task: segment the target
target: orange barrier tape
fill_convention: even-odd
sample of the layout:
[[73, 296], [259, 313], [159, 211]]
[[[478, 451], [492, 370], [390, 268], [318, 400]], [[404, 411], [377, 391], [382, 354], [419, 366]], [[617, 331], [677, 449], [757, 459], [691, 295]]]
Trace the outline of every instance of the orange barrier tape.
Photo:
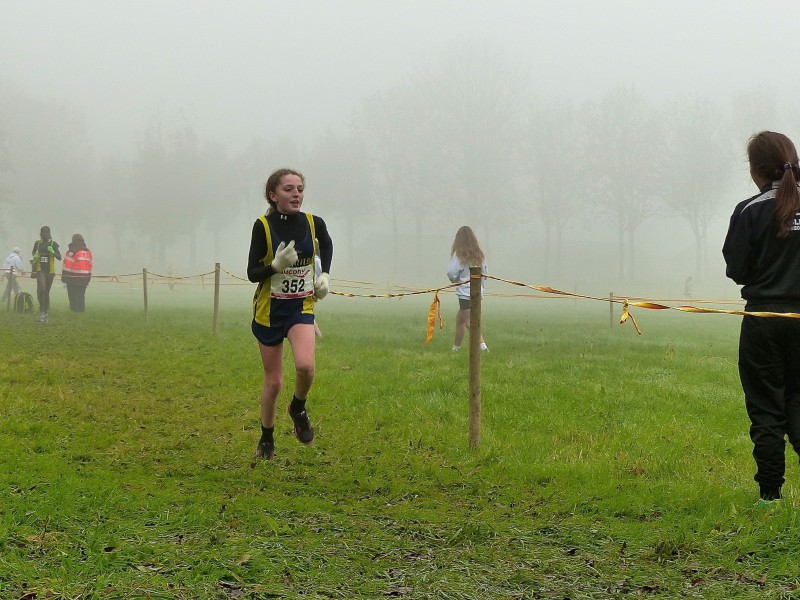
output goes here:
[[[473, 276], [494, 280], [540, 292], [547, 295], [486, 293], [488, 296], [542, 298], [553, 295], [564, 298], [581, 298], [622, 304], [621, 325], [630, 320], [638, 334], [642, 333], [631, 311], [631, 306], [651, 310], [674, 310], [693, 313], [720, 314], [760, 317], [800, 318], [800, 313], [784, 313], [704, 308], [689, 305], [673, 306], [656, 303], [641, 297], [625, 297], [619, 296], [601, 297], [575, 293], [546, 286], [528, 284], [487, 274]], [[344, 297], [381, 298], [397, 298], [434, 292], [434, 299], [429, 310], [426, 331], [426, 344], [431, 340], [435, 329], [435, 319], [439, 319], [440, 329], [443, 329], [439, 292], [448, 293], [464, 282], [458, 282], [442, 287], [423, 289], [415, 289], [400, 285], [390, 286], [403, 291], [379, 294], [373, 293], [356, 293], [330, 290], [330, 294]], [[204, 277], [216, 271], [212, 271], [192, 276], [166, 276], [151, 272], [146, 273], [154, 278], [152, 282], [157, 283], [157, 278], [168, 279], [172, 285], [181, 280], [201, 278], [201, 284], [205, 285]], [[353, 280], [334, 280], [343, 287], [358, 288], [359, 285], [377, 287], [377, 284]], [[123, 277], [141, 277], [142, 273], [108, 276], [98, 275], [92, 278], [119, 283]], [[250, 284], [249, 280], [220, 267], [220, 271], [235, 280]], [[696, 303], [722, 304], [734, 302], [722, 300], [697, 299]], [[235, 283], [222, 284], [220, 285], [239, 285]]]
[[443, 321], [441, 315], [441, 303], [437, 292], [436, 292], [432, 303], [429, 310], [427, 324], [427, 329], [425, 342], [426, 344], [430, 342], [434, 334], [436, 317], [438, 316], [440, 329], [443, 329]]
[[622, 315], [620, 319], [620, 325], [624, 324], [629, 317], [636, 331], [640, 335], [642, 333], [634, 317], [629, 311], [629, 303], [626, 299], [623, 303]]
[[224, 273], [235, 279], [249, 283], [252, 283], [246, 278], [244, 278], [232, 273], [224, 268], [221, 267], [220, 270]]
[[437, 288], [432, 288], [421, 290], [416, 290], [407, 292], [380, 294], [357, 294], [346, 292], [338, 292], [332, 290], [328, 293], [345, 297], [385, 298], [391, 298], [431, 293], [432, 292], [437, 293], [443, 290], [461, 285], [461, 283], [454, 283], [448, 286]]
[[214, 274], [214, 271], [207, 272], [196, 275], [186, 276], [177, 276], [163, 275], [149, 271], [148, 270], [147, 275], [155, 277], [175, 280], [179, 280], [195, 278], [202, 277], [208, 275]]
[[[800, 313], [788, 313], [765, 311], [749, 311], [722, 309], [700, 308], [688, 305], [676, 306], [668, 306], [646, 302], [632, 302], [631, 305], [643, 308], [657, 310], [669, 309], [684, 312], [716, 314], [724, 314], [771, 318], [775, 317], [794, 318], [800, 318]], [[629, 303], [626, 299], [624, 303]]]

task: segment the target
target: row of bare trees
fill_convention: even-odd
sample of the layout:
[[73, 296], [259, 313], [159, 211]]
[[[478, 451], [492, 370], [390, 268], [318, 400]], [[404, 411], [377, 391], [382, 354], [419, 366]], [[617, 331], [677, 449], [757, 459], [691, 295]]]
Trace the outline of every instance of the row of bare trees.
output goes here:
[[655, 102], [632, 86], [613, 87], [581, 102], [552, 98], [527, 77], [524, 66], [486, 47], [461, 48], [392, 88], [379, 91], [353, 108], [349, 121], [336, 124], [307, 143], [263, 131], [245, 148], [231, 150], [218, 141], [201, 138], [190, 123], [156, 117], [140, 133], [133, 157], [94, 157], [83, 116], [74, 107], [38, 101], [9, 89], [0, 89], [0, 111], [9, 118], [0, 127], [0, 209], [13, 220], [60, 222], [65, 229], [110, 228], [118, 257], [132, 236], [146, 243], [156, 263], [195, 267], [199, 244], [213, 244], [215, 257], [224, 256], [222, 236], [232, 220], [252, 220], [259, 187], [272, 167], [299, 164], [313, 184], [321, 214], [335, 218], [343, 229], [339, 249], [352, 260], [364, 235], [363, 223], [378, 223], [387, 233], [386, 255], [397, 262], [405, 259], [403, 240], [412, 239], [422, 248], [426, 236], [458, 222], [474, 222], [487, 246], [504, 231], [524, 231], [536, 224], [544, 229], [544, 271], [558, 272], [565, 242], [585, 220], [603, 221], [617, 239], [619, 277], [636, 276], [636, 235], [644, 222], [668, 214], [682, 216], [695, 239], [695, 273], [702, 274], [707, 267], [708, 227], [721, 215], [721, 202], [730, 203], [731, 182], [741, 175], [740, 150], [752, 126], [738, 124], [748, 117], [769, 115], [775, 109], [744, 97], [725, 103], [693, 96]]
[[[708, 230], [713, 221], [726, 218], [721, 205], [731, 205], [732, 192], [742, 180], [742, 154], [746, 138], [754, 129], [746, 123], [768, 121], [775, 108], [758, 98], [743, 96], [728, 104], [691, 96], [656, 103], [631, 86], [617, 86], [592, 99], [578, 103], [564, 99], [545, 101], [514, 64], [488, 52], [462, 52], [415, 79], [369, 98], [356, 114], [350, 136], [340, 140], [340, 153], [329, 142], [325, 155], [344, 155], [347, 146], [366, 149], [366, 156], [350, 153], [354, 168], [342, 170], [369, 173], [377, 204], [390, 224], [393, 240], [397, 240], [402, 223], [409, 221], [416, 236], [456, 221], [476, 223], [482, 230], [478, 235], [485, 241], [537, 222], [544, 227], [544, 271], [559, 271], [566, 238], [590, 222], [602, 222], [617, 237], [618, 276], [632, 279], [637, 273], [636, 234], [648, 220], [678, 215], [694, 237], [695, 274], [705, 274], [708, 261]], [[350, 198], [360, 194], [356, 188], [340, 191]], [[366, 168], [356, 169], [356, 162], [363, 160]], [[401, 255], [395, 242], [395, 256]]]

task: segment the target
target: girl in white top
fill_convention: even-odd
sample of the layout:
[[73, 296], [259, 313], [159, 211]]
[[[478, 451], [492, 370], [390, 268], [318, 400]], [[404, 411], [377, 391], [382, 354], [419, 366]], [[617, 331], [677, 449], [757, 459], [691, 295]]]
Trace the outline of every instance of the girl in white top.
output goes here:
[[[488, 273], [484, 255], [473, 231], [467, 226], [462, 226], [457, 232], [451, 250], [451, 260], [447, 270], [448, 279], [453, 283], [462, 282], [455, 290], [459, 301], [459, 310], [457, 314], [455, 337], [452, 349], [454, 352], [459, 350], [466, 331], [469, 329], [470, 319], [470, 266], [480, 266], [484, 276]], [[480, 350], [489, 351], [482, 336], [480, 342]], [[484, 277], [481, 282], [481, 293], [483, 296], [484, 286]]]

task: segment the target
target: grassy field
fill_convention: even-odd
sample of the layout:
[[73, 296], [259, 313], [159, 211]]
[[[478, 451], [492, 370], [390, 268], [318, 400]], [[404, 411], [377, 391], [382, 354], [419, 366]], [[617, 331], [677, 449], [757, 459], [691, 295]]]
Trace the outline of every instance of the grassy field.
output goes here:
[[747, 422], [735, 365], [739, 317], [635, 310], [644, 334], [638, 337], [631, 326], [609, 328], [608, 306], [592, 301], [494, 299], [487, 303], [483, 320], [490, 352], [482, 357], [482, 429], [479, 449], [468, 448], [468, 354], [450, 352], [455, 298], [444, 297], [445, 326], [428, 346], [423, 344], [428, 298], [389, 300], [331, 298], [320, 305], [317, 377], [307, 406], [318, 435], [316, 444], [305, 448], [294, 440], [286, 410], [294, 379], [289, 356], [276, 429], [276, 459], [250, 467], [259, 432], [257, 396], [262, 376], [257, 349], [249, 330], [248, 292], [225, 292], [218, 337], [211, 334], [211, 292], [154, 291], [146, 325], [137, 293], [106, 292], [101, 286], [88, 290], [86, 315], [70, 314], [60, 291], [46, 327], [32, 315], [0, 314], [3, 362], [0, 374], [0, 598], [631, 598], [799, 598], [800, 535], [797, 457], [790, 456], [784, 507], [759, 511]]

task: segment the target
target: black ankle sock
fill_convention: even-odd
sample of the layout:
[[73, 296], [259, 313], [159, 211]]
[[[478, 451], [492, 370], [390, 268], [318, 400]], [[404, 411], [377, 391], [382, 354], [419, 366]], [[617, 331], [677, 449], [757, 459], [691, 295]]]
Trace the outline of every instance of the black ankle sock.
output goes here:
[[772, 500], [776, 500], [781, 498], [781, 487], [776, 487], [760, 485], [760, 495], [761, 499], [769, 501]]
[[290, 404], [289, 410], [291, 414], [296, 415], [300, 413], [305, 410], [305, 406], [306, 400], [302, 400], [298, 399], [294, 394], [292, 400]]
[[262, 433], [261, 438], [262, 442], [274, 443], [273, 435], [274, 433], [274, 426], [269, 428], [264, 427], [262, 423], [261, 428]]

